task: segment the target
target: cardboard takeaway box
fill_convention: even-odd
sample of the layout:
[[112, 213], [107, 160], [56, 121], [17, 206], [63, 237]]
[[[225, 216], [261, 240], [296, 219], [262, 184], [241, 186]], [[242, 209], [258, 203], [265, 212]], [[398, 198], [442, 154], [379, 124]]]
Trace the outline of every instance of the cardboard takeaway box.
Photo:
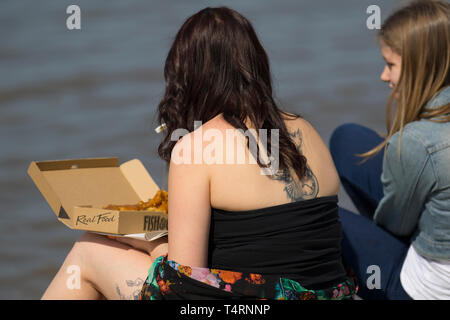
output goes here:
[[31, 162], [27, 172], [48, 203], [59, 220], [70, 228], [116, 235], [143, 234], [148, 241], [167, 234], [168, 218], [166, 212], [146, 211], [119, 211], [102, 209], [105, 205], [114, 204], [135, 204], [141, 201], [147, 201], [155, 195], [159, 188], [141, 162], [137, 159], [130, 160], [120, 165], [117, 158], [93, 158], [89, 159], [80, 159], [49, 161]]

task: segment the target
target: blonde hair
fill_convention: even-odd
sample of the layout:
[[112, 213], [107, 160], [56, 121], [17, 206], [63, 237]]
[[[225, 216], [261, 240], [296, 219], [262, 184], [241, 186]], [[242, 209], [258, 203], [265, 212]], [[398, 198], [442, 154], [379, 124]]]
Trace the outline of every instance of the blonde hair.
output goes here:
[[[435, 0], [420, 0], [415, 1], [391, 14], [383, 24], [377, 37], [379, 42], [385, 44], [394, 52], [401, 56], [401, 73], [397, 84], [392, 91], [388, 99], [386, 116], [387, 128], [387, 136], [383, 142], [369, 151], [358, 156], [367, 158], [373, 156], [386, 147], [389, 140], [395, 133], [399, 131], [399, 150], [400, 148], [402, 130], [406, 124], [422, 119], [439, 122], [450, 122], [450, 103], [429, 110], [425, 108], [427, 102], [434, 98], [443, 88], [449, 85], [450, 49], [450, 5], [446, 2]], [[395, 108], [392, 119], [392, 112], [395, 101]]]

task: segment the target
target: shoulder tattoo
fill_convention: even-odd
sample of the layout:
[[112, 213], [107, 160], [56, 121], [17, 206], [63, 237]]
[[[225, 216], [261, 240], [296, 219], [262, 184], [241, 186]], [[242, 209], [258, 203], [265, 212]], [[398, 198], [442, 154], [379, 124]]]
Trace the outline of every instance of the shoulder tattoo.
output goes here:
[[[316, 177], [307, 164], [306, 171], [305, 175], [299, 182], [298, 179], [294, 179], [289, 169], [279, 169], [278, 172], [271, 176], [268, 176], [269, 178], [283, 182], [285, 185], [284, 190], [287, 196], [291, 202], [310, 199], [317, 197], [319, 189], [318, 181]], [[297, 147], [297, 151], [301, 152], [302, 139], [302, 135], [300, 129], [297, 129], [296, 131], [288, 133]]]

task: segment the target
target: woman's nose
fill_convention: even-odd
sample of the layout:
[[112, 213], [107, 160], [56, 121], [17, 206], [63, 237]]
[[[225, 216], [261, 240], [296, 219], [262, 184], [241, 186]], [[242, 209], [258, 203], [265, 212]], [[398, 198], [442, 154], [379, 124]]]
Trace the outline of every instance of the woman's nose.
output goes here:
[[385, 82], [389, 82], [390, 80], [389, 73], [390, 75], [389, 70], [387, 66], [385, 66], [382, 73], [381, 74], [380, 79]]

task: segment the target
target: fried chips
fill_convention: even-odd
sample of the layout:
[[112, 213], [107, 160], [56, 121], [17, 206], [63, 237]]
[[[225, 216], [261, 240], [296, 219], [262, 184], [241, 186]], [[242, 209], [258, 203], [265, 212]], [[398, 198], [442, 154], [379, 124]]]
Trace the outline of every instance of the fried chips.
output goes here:
[[123, 211], [162, 211], [168, 214], [168, 192], [164, 190], [159, 190], [151, 200], [150, 198], [147, 202], [141, 201], [137, 204], [133, 204], [115, 205], [111, 204], [103, 207], [103, 209]]

